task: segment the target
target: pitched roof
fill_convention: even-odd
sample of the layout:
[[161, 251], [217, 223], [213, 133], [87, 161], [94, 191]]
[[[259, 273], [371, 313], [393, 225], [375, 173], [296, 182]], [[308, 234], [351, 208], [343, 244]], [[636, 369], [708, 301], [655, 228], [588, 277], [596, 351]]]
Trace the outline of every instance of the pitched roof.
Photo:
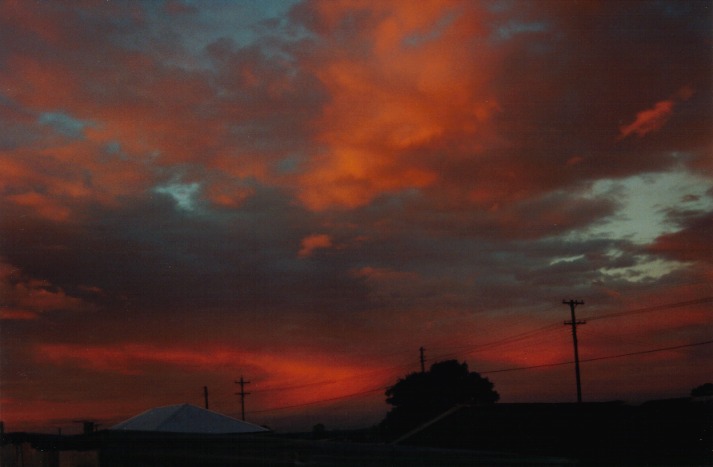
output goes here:
[[181, 404], [154, 408], [137, 415], [112, 427], [111, 430], [185, 433], [218, 434], [239, 433], [254, 433], [270, 431], [260, 426], [240, 420], [189, 404]]

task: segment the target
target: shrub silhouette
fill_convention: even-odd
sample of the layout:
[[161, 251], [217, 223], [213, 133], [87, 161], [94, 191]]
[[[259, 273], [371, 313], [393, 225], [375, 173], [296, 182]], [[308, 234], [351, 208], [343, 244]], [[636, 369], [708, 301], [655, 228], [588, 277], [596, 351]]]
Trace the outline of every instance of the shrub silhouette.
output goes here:
[[701, 385], [695, 388], [691, 392], [691, 396], [696, 397], [713, 396], [713, 383], [709, 382]]
[[494, 390], [493, 385], [487, 378], [483, 378], [476, 372], [470, 372], [466, 363], [460, 363], [456, 360], [448, 360], [433, 364], [429, 371], [412, 373], [401, 379], [386, 391], [386, 402], [394, 407], [382, 422], [381, 426], [388, 436], [394, 436], [414, 428], [459, 404], [468, 404], [479, 405], [492, 404], [499, 400], [499, 394]]

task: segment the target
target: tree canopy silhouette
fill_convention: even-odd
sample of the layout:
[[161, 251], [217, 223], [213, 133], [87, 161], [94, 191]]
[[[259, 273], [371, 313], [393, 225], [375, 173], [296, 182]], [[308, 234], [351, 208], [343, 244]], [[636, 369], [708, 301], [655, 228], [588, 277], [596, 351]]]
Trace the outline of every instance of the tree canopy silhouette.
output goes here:
[[691, 396], [696, 397], [713, 396], [713, 383], [709, 382], [701, 385], [695, 388], [691, 392]]
[[387, 403], [394, 406], [382, 423], [382, 427], [392, 435], [405, 432], [459, 404], [493, 404], [499, 400], [499, 395], [494, 389], [493, 383], [476, 372], [470, 372], [466, 363], [459, 363], [456, 359], [433, 363], [429, 371], [411, 373], [386, 390]]

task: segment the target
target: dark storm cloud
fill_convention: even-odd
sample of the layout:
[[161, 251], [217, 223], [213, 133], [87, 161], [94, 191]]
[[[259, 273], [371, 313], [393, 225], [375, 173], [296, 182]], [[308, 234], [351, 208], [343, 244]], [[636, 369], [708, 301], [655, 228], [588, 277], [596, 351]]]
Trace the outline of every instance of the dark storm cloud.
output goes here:
[[680, 261], [699, 261], [703, 263], [713, 263], [713, 248], [711, 245], [711, 234], [713, 231], [713, 214], [709, 213], [696, 216], [689, 216], [681, 222], [682, 229], [670, 234], [665, 234], [657, 238], [655, 242], [648, 247], [652, 253]]
[[[294, 311], [310, 306], [311, 300], [329, 299], [330, 290], [339, 288], [340, 275], [328, 265], [300, 260], [297, 256], [300, 240], [310, 230], [309, 213], [296, 211], [277, 194], [266, 190], [252, 198], [236, 214], [180, 210], [169, 197], [156, 194], [114, 211], [97, 206], [87, 222], [65, 225], [49, 223], [40, 218], [27, 218], [20, 224], [3, 222], [4, 250], [10, 263], [23, 265], [23, 271], [75, 290], [80, 285], [97, 287], [113, 298], [124, 297], [134, 307], [160, 307], [166, 310], [206, 308], [228, 305], [237, 311], [258, 311], [262, 307], [290, 304]], [[354, 284], [345, 283], [341, 296]], [[302, 297], [295, 301], [295, 293]]]
[[[621, 177], [642, 171], [663, 169], [676, 162], [670, 151], [692, 150], [697, 157], [703, 157], [708, 142], [712, 111], [702, 103], [710, 100], [711, 69], [706, 63], [710, 13], [703, 2], [689, 2], [672, 13], [670, 5], [638, 2], [546, 2], [540, 5], [527, 3], [526, 14], [546, 19], [550, 27], [547, 32], [521, 35], [519, 47], [511, 51], [496, 82], [502, 96], [504, 132], [519, 144], [511, 156], [522, 163], [523, 172], [537, 175], [527, 180], [548, 188], [579, 180], [594, 179], [604, 176]], [[697, 99], [681, 102], [670, 122], [657, 134], [649, 138], [616, 143], [619, 127], [632, 121], [637, 113], [679, 92], [684, 87], [700, 94]], [[565, 168], [566, 162], [578, 156], [578, 163]]]

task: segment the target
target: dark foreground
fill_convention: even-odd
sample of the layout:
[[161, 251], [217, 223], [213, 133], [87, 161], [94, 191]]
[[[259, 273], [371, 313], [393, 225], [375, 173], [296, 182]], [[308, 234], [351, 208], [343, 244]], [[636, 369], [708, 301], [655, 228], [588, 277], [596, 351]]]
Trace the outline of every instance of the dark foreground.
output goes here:
[[3, 438], [1, 465], [7, 467], [21, 466], [72, 467], [163, 466], [430, 466], [515, 465], [713, 465], [713, 400], [678, 399], [653, 402], [634, 407], [618, 403], [582, 404], [497, 404], [485, 407], [459, 407], [428, 423], [396, 438], [385, 439], [377, 429], [342, 434], [336, 439], [334, 432], [324, 440], [303, 439], [270, 433], [257, 435], [195, 435], [162, 433], [101, 431], [77, 436], [63, 436], [8, 432]]
[[683, 398], [648, 402], [640, 406], [628, 406], [622, 403], [548, 404], [498, 404], [482, 407], [462, 407], [453, 409], [450, 413], [400, 438], [399, 443], [420, 446], [436, 446], [442, 448], [455, 448], [503, 450], [536, 456], [557, 456], [576, 460], [580, 463], [592, 465], [713, 465], [713, 400], [697, 400]]
[[[91, 438], [94, 447], [87, 444], [89, 437], [77, 437], [73, 440], [79, 443], [72, 447], [70, 438], [62, 440], [64, 451], [53, 450], [49, 437], [39, 442], [35, 438], [34, 443], [37, 448], [45, 442], [45, 451], [34, 449], [24, 454], [24, 459], [16, 455], [16, 446], [5, 446], [6, 454], [2, 464], [4, 467], [25, 466], [127, 467], [212, 466], [314, 466], [351, 466], [355, 467], [384, 466], [424, 466], [521, 465], [567, 465], [572, 462], [563, 459], [526, 456], [508, 453], [487, 452], [379, 444], [291, 439], [272, 435], [224, 436], [162, 435], [143, 433], [121, 433], [97, 432]], [[69, 450], [73, 448], [86, 450], [91, 449], [95, 456], [78, 455], [80, 451]]]

